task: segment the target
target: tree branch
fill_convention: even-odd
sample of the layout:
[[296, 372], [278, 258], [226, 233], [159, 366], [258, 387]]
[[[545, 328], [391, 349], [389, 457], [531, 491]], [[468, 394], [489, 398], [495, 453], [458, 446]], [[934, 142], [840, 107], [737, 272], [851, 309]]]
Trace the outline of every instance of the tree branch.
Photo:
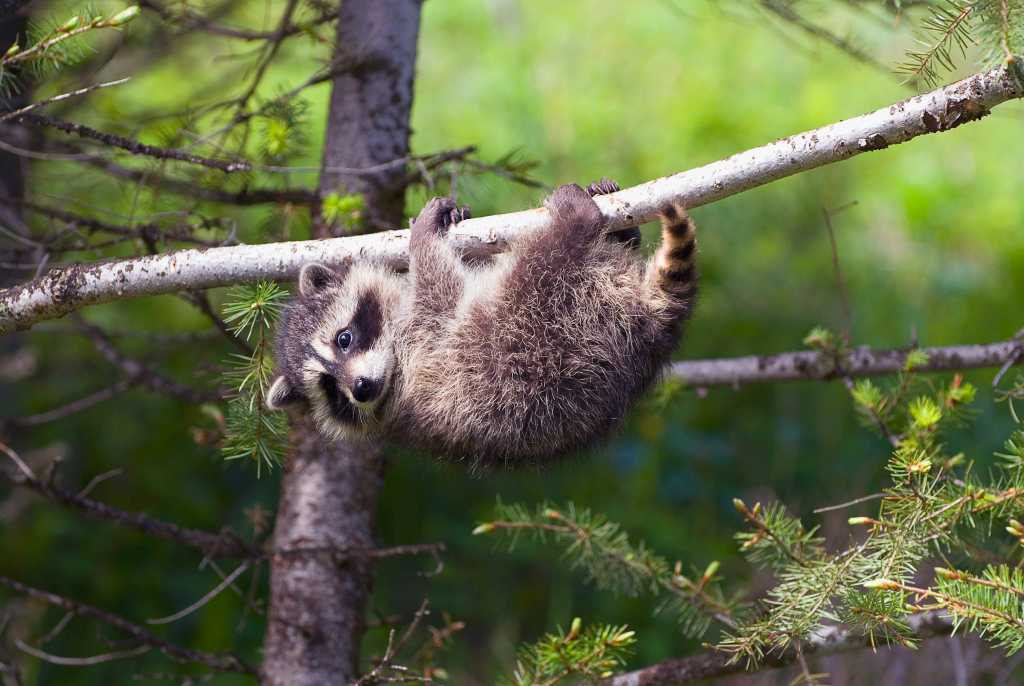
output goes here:
[[[944, 131], [985, 116], [992, 107], [1009, 100], [1024, 97], [1024, 86], [1008, 67], [1000, 67], [861, 116], [786, 138], [705, 166], [651, 181], [596, 199], [612, 231], [650, 221], [665, 204], [676, 201], [693, 208], [804, 171], [910, 140], [920, 135]], [[59, 317], [83, 306], [120, 299], [263, 280], [293, 278], [303, 263], [315, 260], [336, 264], [349, 256], [381, 259], [400, 267], [407, 261], [408, 231], [393, 231], [374, 235], [310, 241], [179, 251], [161, 255], [54, 269], [41, 278], [0, 292], [0, 333], [29, 326], [40, 320]], [[508, 239], [519, 233], [545, 228], [550, 218], [545, 208], [467, 220], [452, 229], [454, 246], [469, 254], [490, 253], [500, 250]]]
[[[827, 380], [842, 377], [865, 377], [896, 373], [904, 368], [909, 349], [874, 349], [859, 346], [841, 360], [838, 369], [834, 357], [817, 351], [803, 351], [729, 358], [684, 361], [672, 364], [670, 375], [689, 387], [700, 387], [805, 380]], [[1024, 342], [1019, 338], [1006, 341], [987, 344], [924, 348], [920, 350], [928, 355], [928, 363], [914, 368], [918, 373], [996, 367], [1024, 362]]]
[[[631, 672], [618, 675], [604, 681], [603, 686], [678, 686], [748, 671], [741, 659], [736, 661], [733, 655], [720, 651], [709, 650], [688, 657], [668, 660]], [[872, 646], [871, 638], [842, 627], [829, 626], [821, 629], [800, 645], [804, 655], [824, 655], [862, 649]], [[906, 619], [916, 637], [920, 639], [949, 635], [954, 628], [948, 616], [938, 610], [911, 615]], [[798, 653], [792, 649], [782, 653], [767, 656], [760, 669], [785, 667], [797, 663]]]
[[123, 618], [87, 604], [83, 603], [21, 583], [5, 576], [0, 576], [0, 584], [17, 592], [61, 608], [71, 613], [92, 618], [110, 625], [124, 632], [143, 644], [159, 649], [170, 657], [180, 660], [202, 664], [216, 671], [238, 672], [255, 675], [257, 670], [233, 654], [225, 653], [211, 653], [186, 648], [166, 641], [146, 629]]
[[152, 157], [157, 159], [181, 161], [219, 170], [226, 173], [252, 170], [252, 165], [246, 160], [224, 160], [208, 158], [177, 149], [157, 147], [118, 135], [100, 131], [84, 125], [38, 114], [20, 114], [17, 118], [34, 125], [49, 127], [112, 147], [123, 149], [135, 155]]

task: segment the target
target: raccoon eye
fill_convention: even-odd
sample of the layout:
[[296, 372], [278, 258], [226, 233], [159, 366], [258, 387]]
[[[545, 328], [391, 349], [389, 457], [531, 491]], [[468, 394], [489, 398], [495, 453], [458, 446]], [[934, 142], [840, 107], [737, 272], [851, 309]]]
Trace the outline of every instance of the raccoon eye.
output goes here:
[[353, 337], [349, 329], [340, 331], [337, 335], [336, 340], [337, 346], [343, 351], [347, 351], [352, 343]]

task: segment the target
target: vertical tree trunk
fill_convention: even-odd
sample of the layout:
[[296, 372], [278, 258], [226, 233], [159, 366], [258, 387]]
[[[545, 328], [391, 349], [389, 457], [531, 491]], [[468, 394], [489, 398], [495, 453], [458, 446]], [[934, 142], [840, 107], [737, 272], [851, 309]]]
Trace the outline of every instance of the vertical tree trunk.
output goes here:
[[[277, 554], [271, 558], [271, 601], [263, 660], [263, 683], [278, 686], [349, 684], [357, 677], [360, 639], [363, 631], [363, 615], [373, 573], [366, 559], [352, 558], [341, 560], [330, 554]], [[370, 547], [376, 502], [381, 478], [379, 452], [374, 445], [351, 442], [325, 443], [305, 419], [293, 425], [291, 453], [284, 476], [273, 541], [277, 551], [299, 548], [319, 548], [346, 549]]]
[[[346, 175], [335, 168], [363, 168], [407, 156], [421, 0], [345, 0], [341, 3], [337, 34], [337, 61], [354, 67], [334, 80], [328, 116], [320, 191], [363, 194], [368, 227], [398, 226], [404, 215], [404, 166], [371, 175]], [[339, 563], [328, 555], [277, 555], [272, 558], [270, 610], [264, 648], [263, 677], [264, 684], [298, 686], [348, 684], [356, 679], [365, 607], [372, 583], [372, 569], [365, 559], [348, 559]], [[289, 463], [285, 471], [274, 534], [275, 550], [299, 547], [364, 548], [371, 545], [375, 508], [382, 475], [379, 445], [369, 442], [325, 443], [306, 420], [293, 422]], [[316, 238], [330, 235], [331, 228], [317, 218], [313, 225]]]
[[[330, 102], [320, 182], [320, 192], [361, 193], [365, 201], [367, 227], [371, 229], [399, 228], [404, 216], [405, 164], [366, 175], [345, 175], [339, 168], [363, 168], [399, 159], [407, 155], [421, 0], [349, 0], [341, 2], [337, 35], [337, 56], [339, 63], [352, 65], [351, 69], [335, 78]], [[319, 231], [326, 236], [329, 230], [321, 225]]]

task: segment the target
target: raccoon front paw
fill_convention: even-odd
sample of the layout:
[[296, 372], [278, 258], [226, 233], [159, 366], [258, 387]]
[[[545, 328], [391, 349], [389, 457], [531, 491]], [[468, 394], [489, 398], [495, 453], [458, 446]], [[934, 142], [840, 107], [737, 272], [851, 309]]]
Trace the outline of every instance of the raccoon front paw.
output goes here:
[[455, 201], [447, 197], [435, 197], [426, 204], [412, 224], [412, 232], [414, 236], [432, 234], [444, 236], [449, 227], [462, 221], [470, 216], [469, 207], [460, 207], [456, 205]]
[[587, 192], [592, 196], [611, 194], [617, 192], [621, 189], [618, 184], [614, 181], [605, 177], [599, 181], [591, 184], [587, 187]]

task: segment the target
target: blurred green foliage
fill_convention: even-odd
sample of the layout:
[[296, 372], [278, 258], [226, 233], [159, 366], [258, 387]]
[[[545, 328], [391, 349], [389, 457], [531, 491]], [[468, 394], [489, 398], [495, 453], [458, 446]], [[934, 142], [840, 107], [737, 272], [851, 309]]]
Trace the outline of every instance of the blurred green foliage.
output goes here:
[[[676, 393], [666, 407], [641, 406], [623, 433], [597, 455], [540, 472], [475, 476], [393, 449], [377, 517], [381, 544], [445, 541], [444, 571], [429, 577], [430, 560], [402, 559], [381, 562], [371, 607], [374, 615], [411, 614], [423, 598], [467, 624], [441, 662], [455, 683], [490, 683], [513, 665], [517, 647], [581, 616], [588, 622], [630, 625], [639, 637], [629, 664], [641, 665], [691, 649], [671, 616], [656, 615], [653, 598], [622, 599], [595, 591], [546, 551], [527, 544], [509, 552], [471, 534], [474, 522], [492, 518], [497, 496], [508, 502], [573, 501], [603, 514], [688, 569], [716, 558], [733, 581], [750, 575], [731, 538], [740, 523], [731, 499], [783, 500], [795, 514], [873, 491], [883, 479], [887, 444], [862, 426], [840, 384], [801, 383]], [[751, 9], [753, 3], [656, 0], [629, 3], [451, 0], [424, 4], [412, 146], [418, 154], [475, 143], [486, 160], [514, 151], [540, 163], [534, 174], [550, 185], [609, 176], [625, 186], [712, 161], [785, 135], [859, 114], [912, 95], [897, 77], [862, 64]], [[1005, 104], [983, 121], [791, 178], [694, 211], [701, 235], [702, 300], [679, 356], [696, 358], [796, 350], [813, 326], [844, 327], [823, 212], [846, 208], [831, 216], [852, 309], [852, 342], [880, 346], [985, 342], [1009, 338], [1023, 325], [1020, 293], [1024, 291], [1023, 105]], [[126, 474], [99, 487], [96, 498], [192, 526], [252, 535], [246, 508], [274, 508], [279, 474], [257, 479], [254, 469], [223, 461], [216, 447], [193, 439], [216, 428], [208, 413], [139, 391], [131, 391], [80, 414], [9, 437], [23, 455], [47, 449], [61, 454], [60, 478], [82, 486], [101, 471], [122, 467]], [[31, 502], [3, 521], [0, 572], [141, 620], [187, 607], [218, 581], [197, 553], [107, 524], [88, 521], [47, 502]], [[146, 13], [134, 21], [123, 48], [97, 77], [133, 75], [132, 83], [98, 93], [72, 118], [157, 143], [176, 135], [188, 118], [146, 120], [146, 114], [208, 102], [241, 75], [252, 46], [196, 32], [179, 37], [160, 36], [160, 22]], [[4, 391], [3, 414], [42, 412], [110, 384], [113, 373], [88, 343], [54, 322], [20, 336], [38, 356], [35, 373]], [[72, 209], [92, 208], [115, 221], [141, 220], [182, 208], [182, 198], [116, 183], [73, 163], [45, 163], [34, 166], [29, 189], [36, 198]], [[233, 649], [258, 662], [263, 619], [250, 613], [242, 625], [240, 597], [226, 592], [202, 610], [161, 630], [168, 638], [206, 650]], [[115, 330], [190, 331], [206, 327], [204, 318], [179, 298], [159, 297], [93, 308], [85, 316]], [[199, 345], [163, 345], [127, 337], [118, 344], [187, 382], [213, 379], [230, 347], [215, 338]], [[908, 29], [834, 8], [818, 16], [886, 64], [897, 64], [911, 41]], [[990, 371], [967, 374], [979, 388], [977, 421], [950, 441], [983, 465], [1010, 430], [1004, 407], [993, 406]], [[145, 675], [177, 668], [156, 654], [133, 663], [64, 670], [32, 661], [30, 684], [124, 683], [127, 670]], [[491, 177], [461, 178], [458, 192], [478, 216], [535, 206], [544, 194]], [[232, 211], [242, 241], [307, 237], [308, 217], [256, 208]], [[305, 80], [326, 52], [308, 40], [289, 41], [259, 95], [269, 98]], [[304, 94], [305, 145], [291, 164], [318, 167], [328, 89], [322, 85]], [[109, 632], [78, 619], [46, 648], [60, 655], [89, 655]], [[249, 3], [224, 21], [260, 27], [284, 2]], [[61, 615], [33, 604], [18, 604], [16, 617], [43, 632]], [[277, 185], [315, 185], [316, 173], [295, 172], [272, 179]], [[268, 125], [268, 156], [283, 149], [278, 125]], [[366, 652], [382, 651], [385, 631], [370, 630]], [[151, 64], [146, 55], [171, 40], [172, 54]], [[421, 189], [407, 200], [412, 214], [427, 197]], [[215, 684], [244, 683], [240, 678], [217, 677]], [[834, 513], [840, 523], [859, 510]]]

